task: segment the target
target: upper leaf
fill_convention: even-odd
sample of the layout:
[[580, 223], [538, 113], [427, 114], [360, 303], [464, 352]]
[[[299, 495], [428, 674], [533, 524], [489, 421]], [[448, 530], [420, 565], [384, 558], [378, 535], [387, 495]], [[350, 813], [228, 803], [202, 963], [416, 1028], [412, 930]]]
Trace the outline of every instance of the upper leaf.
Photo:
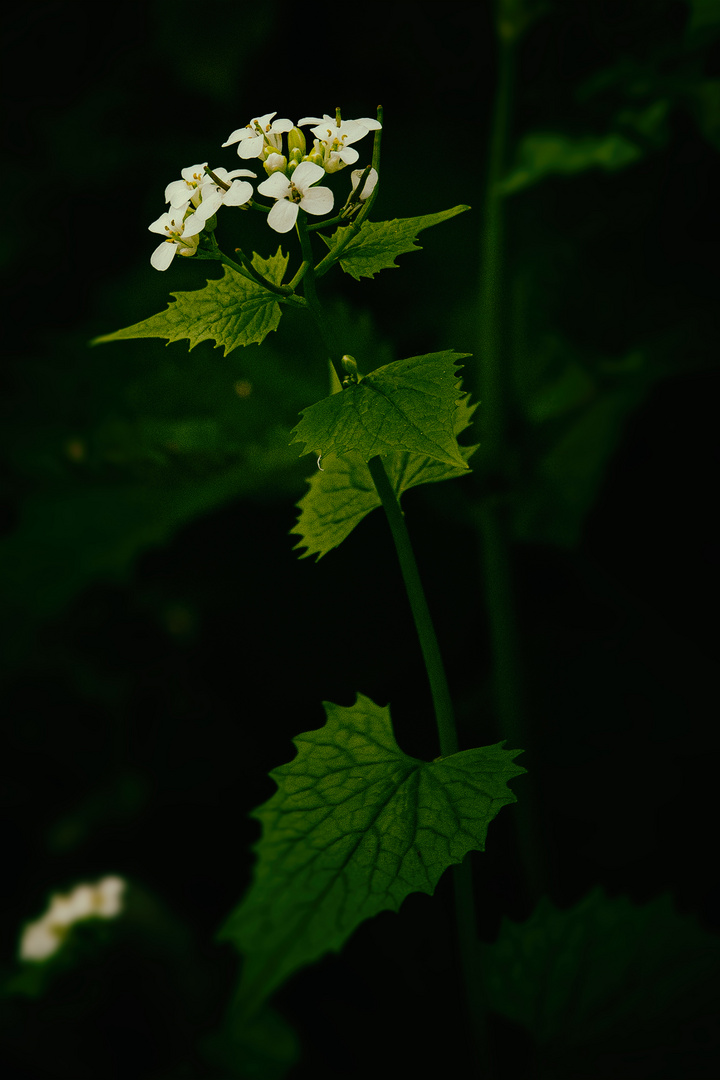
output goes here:
[[455, 415], [459, 397], [458, 361], [468, 355], [446, 351], [404, 359], [379, 368], [360, 381], [302, 411], [302, 419], [294, 430], [294, 441], [306, 443], [306, 452], [312, 452], [319, 458], [325, 454], [357, 451], [364, 460], [395, 450], [420, 454], [466, 470], [467, 465], [460, 452], [454, 430]]
[[[223, 266], [223, 278], [209, 280], [204, 288], [195, 291], [172, 293], [175, 299], [165, 310], [138, 323], [113, 333], [95, 338], [91, 344], [134, 338], [167, 338], [168, 343], [188, 338], [191, 349], [203, 340], [212, 340], [228, 354], [238, 347], [262, 342], [268, 333], [277, 329], [282, 313], [276, 295], [227, 266]], [[277, 253], [267, 260], [255, 253], [251, 263], [262, 275], [279, 286], [289, 262], [279, 247]]]
[[240, 1006], [250, 1011], [258, 1007], [293, 971], [330, 951], [338, 951], [359, 923], [383, 910], [397, 910], [407, 894], [416, 891], [432, 894], [442, 873], [451, 864], [461, 862], [469, 850], [483, 850], [488, 826], [502, 806], [517, 801], [506, 782], [526, 771], [512, 762], [520, 751], [505, 751], [501, 743], [426, 762], [404, 755], [395, 741], [389, 711], [360, 694], [352, 708], [324, 702], [328, 720], [323, 728], [301, 734], [293, 740], [299, 752], [293, 761], [270, 772], [279, 790], [252, 814], [263, 824], [253, 885], [220, 934], [234, 943], [245, 956], [239, 992]]
[[[459, 205], [446, 211], [405, 219], [396, 219], [384, 222], [364, 222], [357, 236], [352, 239], [344, 250], [339, 260], [342, 269], [358, 280], [362, 277], [374, 278], [374, 274], [385, 268], [398, 268], [394, 258], [402, 254], [422, 250], [415, 242], [419, 233], [429, 227], [450, 219], [460, 213], [470, 209], [468, 205]], [[345, 229], [352, 226], [342, 226], [330, 237], [321, 236], [331, 250], [345, 236]]]
[[[341, 455], [330, 455], [324, 459], [322, 469], [316, 471], [309, 481], [309, 489], [297, 505], [300, 512], [297, 523], [290, 532], [301, 536], [295, 548], [306, 548], [300, 558], [316, 555], [318, 559], [340, 544], [370, 511], [382, 504], [366, 463], [356, 452]], [[384, 457], [384, 464], [391, 484], [398, 498], [407, 490], [418, 485], [467, 475], [469, 470], [415, 454], [396, 452]], [[456, 436], [468, 427], [477, 405], [470, 405], [466, 396], [457, 406], [455, 429]], [[460, 446], [460, 451], [466, 463], [477, 448], [475, 444], [469, 447]]]

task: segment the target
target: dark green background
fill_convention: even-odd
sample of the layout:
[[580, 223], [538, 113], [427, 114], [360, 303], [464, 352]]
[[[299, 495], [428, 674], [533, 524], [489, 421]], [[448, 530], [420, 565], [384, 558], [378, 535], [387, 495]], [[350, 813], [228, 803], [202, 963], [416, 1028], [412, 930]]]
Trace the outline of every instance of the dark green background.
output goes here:
[[[61, 3], [27, 4], [5, 23], [2, 248], [4, 278], [0, 581], [5, 599], [2, 725], [4, 894], [0, 964], [10, 978], [22, 921], [42, 913], [48, 892], [112, 872], [129, 877], [154, 913], [128, 943], [36, 1002], [7, 998], [1, 1027], [10, 1077], [209, 1078], [188, 1048], [213, 1027], [232, 990], [236, 960], [212, 938], [248, 884], [255, 831], [246, 814], [274, 789], [265, 773], [292, 756], [291, 736], [322, 724], [321, 700], [350, 704], [357, 690], [392, 706], [399, 744], [417, 757], [437, 754], [425, 678], [385, 524], [378, 513], [322, 562], [298, 561], [288, 534], [310, 464], [282, 457], [270, 470], [256, 443], [278, 416], [289, 427], [298, 408], [325, 393], [322, 350], [289, 317], [269, 346], [231, 353], [152, 342], [87, 348], [87, 340], [162, 310], [170, 290], [195, 287], [216, 269], [187, 260], [160, 275], [148, 264], [165, 185], [196, 160], [233, 168], [237, 158], [220, 144], [252, 115], [274, 110], [293, 118], [341, 107], [348, 118], [385, 109], [382, 188], [376, 218], [406, 217], [468, 203], [473, 211], [421, 236], [422, 248], [373, 282], [326, 279], [338, 327], [367, 370], [390, 340], [390, 359], [443, 348], [477, 353], [479, 268], [485, 172], [498, 57], [490, 9], [471, 5], [199, 5], [184, 2], [104, 7]], [[480, 541], [466, 510], [496, 484], [507, 505], [528, 734], [522, 761], [535, 783], [546, 890], [558, 905], [574, 903], [596, 884], [641, 903], [665, 891], [709, 930], [718, 931], [716, 772], [717, 753], [716, 330], [720, 99], [701, 87], [720, 76], [712, 3], [550, 3], [519, 45], [511, 144], [527, 131], [558, 131], [577, 137], [617, 130], [626, 101], [670, 100], [667, 118], [628, 168], [552, 177], [506, 201], [507, 276], [501, 297], [522, 358], [517, 395], [554, 393], [557, 356], [586, 372], [607, 415], [596, 436], [608, 449], [594, 473], [571, 442], [563, 462], [577, 461], [574, 515], [548, 498], [535, 467], [568, 417], [536, 429], [514, 413], [503, 475], [409, 493], [405, 507], [455, 695], [464, 747], [502, 739], [491, 690]], [[276, 1002], [302, 1033], [303, 1075], [347, 1077], [442, 1068], [459, 1075], [467, 1049], [454, 982], [449, 882], [442, 880], [435, 901], [423, 896], [361, 928], [345, 952], [294, 979]], [[503, 914], [525, 919], [533, 905], [514, 851], [513, 808], [502, 812], [476, 865], [481, 933], [493, 941]], [[141, 418], [202, 415], [245, 377], [257, 388], [236, 445], [154, 453]], [[510, 1074], [528, 1069], [520, 1033], [499, 1019], [492, 1030]], [[622, 1076], [671, 1076], [635, 1061]], [[708, 29], [688, 38], [688, 23], [704, 10]], [[277, 241], [259, 229], [253, 244], [267, 255]], [[629, 366], [631, 382], [618, 388], [612, 364]]]

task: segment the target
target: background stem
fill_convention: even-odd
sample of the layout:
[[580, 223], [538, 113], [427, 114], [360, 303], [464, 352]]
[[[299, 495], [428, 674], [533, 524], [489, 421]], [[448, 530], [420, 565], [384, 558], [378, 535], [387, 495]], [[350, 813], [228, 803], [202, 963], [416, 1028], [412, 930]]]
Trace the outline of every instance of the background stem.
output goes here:
[[[508, 503], [503, 497], [512, 485], [512, 454], [509, 430], [513, 407], [507, 306], [505, 301], [508, 291], [504, 246], [504, 198], [500, 191], [507, 153], [515, 69], [515, 38], [499, 34], [497, 91], [493, 111], [485, 195], [482, 222], [477, 361], [474, 372], [478, 398], [482, 403], [482, 443], [483, 467], [475, 471], [476, 482], [486, 487], [478, 492], [476, 522], [480, 537], [480, 549], [492, 659], [493, 698], [498, 733], [514, 747], [526, 748], [531, 742], [526, 723], [511, 555]], [[535, 902], [545, 889], [539, 814], [530, 777], [518, 800], [515, 817], [520, 855], [529, 899]], [[500, 496], [488, 496], [487, 488], [500, 490]]]

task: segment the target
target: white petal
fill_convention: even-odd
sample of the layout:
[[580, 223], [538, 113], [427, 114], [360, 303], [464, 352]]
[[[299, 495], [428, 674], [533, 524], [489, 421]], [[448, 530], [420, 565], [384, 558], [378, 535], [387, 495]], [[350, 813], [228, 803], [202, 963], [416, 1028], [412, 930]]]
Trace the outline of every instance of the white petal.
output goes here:
[[230, 206], [239, 206], [244, 204], [252, 198], [253, 192], [253, 186], [247, 181], [234, 180], [231, 185], [230, 189], [225, 196], [223, 200], [224, 204]]
[[236, 169], [229, 172], [223, 169], [221, 170], [212, 170], [224, 180], [228, 182], [237, 177], [243, 176], [256, 177], [257, 173], [248, 169]]
[[245, 132], [247, 128], [243, 127], [244, 128], [237, 129], [232, 133], [226, 142], [222, 144], [222, 147], [226, 147], [235, 143], [238, 142]]
[[156, 248], [151, 257], [151, 264], [155, 269], [163, 271], [168, 268], [177, 251], [177, 245], [173, 242], [164, 241]]
[[202, 231], [205, 226], [206, 221], [214, 211], [213, 210], [205, 216], [199, 211], [190, 215], [183, 224], [182, 233], [183, 238], [197, 235]]
[[259, 185], [257, 189], [260, 194], [277, 199], [282, 199], [286, 198], [290, 191], [290, 182], [284, 174], [279, 172], [275, 172], [266, 180]]
[[269, 212], [268, 219], [268, 223], [277, 233], [285, 233], [291, 230], [295, 223], [298, 212], [298, 204], [284, 200], [278, 200]]
[[321, 187], [309, 189], [303, 196], [299, 205], [307, 212], [313, 215], [322, 215], [331, 211], [334, 204], [334, 194], [329, 188]]
[[360, 118], [353, 122], [363, 126], [368, 130], [381, 130], [382, 126], [379, 121], [369, 118]]
[[[163, 235], [166, 231], [166, 227], [170, 227], [176, 215], [165, 212], [155, 221], [148, 227], [149, 231]], [[182, 215], [181, 213], [179, 220], [182, 220]]]
[[[323, 118], [315, 117], [304, 117], [298, 121], [297, 125], [298, 127], [309, 124], [320, 124], [323, 122]], [[328, 116], [326, 119], [330, 119]]]
[[198, 176], [202, 177], [204, 174], [204, 167], [209, 163], [206, 162], [198, 164], [186, 168], [181, 171], [181, 175], [184, 181], [191, 183], [195, 181]]
[[[360, 194], [360, 200], [363, 201], [367, 199], [374, 189], [378, 180], [378, 172], [373, 168], [371, 168], [363, 186], [363, 189]], [[365, 170], [363, 169], [357, 169], [352, 172], [351, 176], [352, 188], [356, 189]]]
[[165, 188], [165, 201], [170, 203], [173, 206], [180, 206], [185, 202], [189, 201], [190, 194], [187, 183], [183, 180], [179, 180], [171, 183]]
[[252, 135], [240, 142], [238, 146], [238, 155], [244, 159], [248, 159], [258, 157], [262, 152], [264, 145], [264, 138], [260, 135]]
[[302, 161], [295, 170], [292, 177], [293, 184], [304, 193], [307, 188], [324, 176], [324, 169], [315, 163], [308, 161]]

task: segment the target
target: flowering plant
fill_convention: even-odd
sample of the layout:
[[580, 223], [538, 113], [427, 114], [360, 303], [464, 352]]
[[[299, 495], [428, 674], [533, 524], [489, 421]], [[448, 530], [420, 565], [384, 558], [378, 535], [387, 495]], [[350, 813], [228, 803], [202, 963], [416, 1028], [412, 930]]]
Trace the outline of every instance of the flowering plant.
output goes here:
[[[263, 825], [254, 883], [221, 932], [245, 957], [236, 1006], [248, 1020], [289, 976], [327, 951], [339, 949], [358, 924], [383, 909], [396, 910], [410, 891], [432, 892], [441, 874], [472, 850], [483, 850], [488, 826], [501, 807], [516, 800], [506, 783], [524, 771], [502, 744], [460, 751], [444, 669], [399, 500], [409, 486], [466, 476], [475, 447], [460, 444], [457, 437], [470, 426], [475, 408], [461, 388], [459, 370], [466, 355], [451, 349], [410, 357], [371, 370], [345, 351], [318, 295], [318, 281], [335, 266], [359, 281], [395, 266], [397, 256], [415, 250], [418, 233], [470, 209], [463, 205], [413, 218], [370, 221], [380, 188], [382, 117], [343, 120], [339, 108], [334, 116], [304, 117], [296, 123], [267, 112], [234, 131], [223, 145], [236, 148], [240, 160], [258, 162], [267, 175], [253, 190], [250, 171], [191, 166], [165, 189], [169, 209], [149, 229], [167, 236], [150, 260], [155, 269], [168, 270], [175, 254], [221, 262], [224, 274], [197, 291], [176, 293], [167, 310], [95, 341], [104, 342], [153, 336], [196, 343], [209, 337], [227, 352], [266, 339], [289, 307], [305, 314], [315, 325], [318, 361], [329, 365], [330, 395], [304, 408], [292, 436], [317, 462], [294, 529], [303, 556], [323, 557], [342, 542], [370, 511], [382, 505], [390, 526], [426, 666], [437, 726], [440, 756], [428, 762], [406, 756], [395, 741], [389, 710], [360, 693], [351, 708], [327, 703], [325, 727], [296, 736], [297, 758], [271, 772], [278, 791], [254, 813]], [[265, 214], [268, 228], [282, 237], [294, 230], [299, 246], [298, 266], [288, 275], [289, 253], [250, 254], [237, 246], [230, 256], [217, 240], [220, 222], [249, 213]], [[360, 162], [359, 144], [372, 133], [372, 152], [343, 185], [342, 171]], [[458, 895], [470, 904], [470, 878], [457, 874]]]

